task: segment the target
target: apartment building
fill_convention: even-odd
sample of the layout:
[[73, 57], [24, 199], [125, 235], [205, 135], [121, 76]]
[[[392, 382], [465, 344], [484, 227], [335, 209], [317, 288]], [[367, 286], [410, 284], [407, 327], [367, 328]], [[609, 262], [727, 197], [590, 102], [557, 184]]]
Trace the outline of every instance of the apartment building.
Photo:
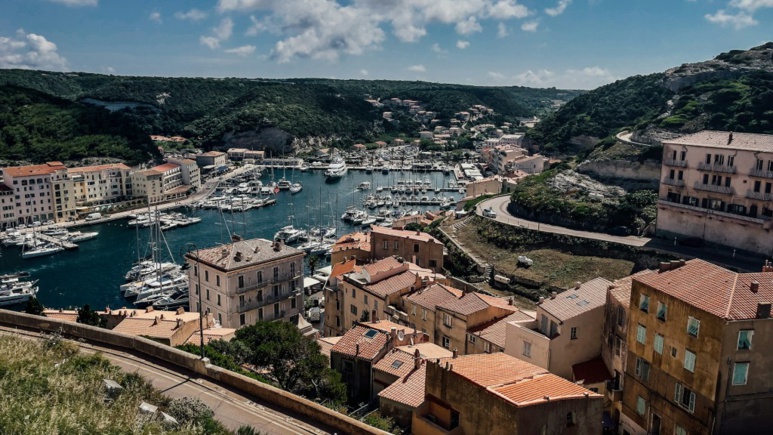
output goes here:
[[184, 258], [189, 266], [190, 311], [199, 311], [199, 292], [203, 293], [201, 311], [213, 314], [218, 323], [224, 327], [239, 328], [259, 321], [286, 320], [300, 313], [303, 306], [302, 292], [304, 252], [284, 244], [263, 239], [241, 240], [237, 238], [234, 243], [188, 252]]
[[773, 226], [773, 135], [769, 135], [715, 131], [702, 131], [697, 133], [664, 142], [663, 161], [659, 191], [657, 229], [658, 235], [670, 238], [698, 238], [710, 243], [769, 255], [773, 250], [773, 240], [768, 233]]
[[660, 264], [659, 272], [633, 278], [627, 336], [628, 354], [626, 363], [621, 422], [623, 433], [634, 434], [670, 433], [679, 434], [703, 434], [768, 433], [773, 425], [773, 415], [769, 411], [773, 405], [773, 355], [769, 346], [773, 331], [770, 306], [773, 299], [773, 268], [768, 263], [760, 273], [738, 273], [698, 259]]
[[89, 205], [99, 205], [119, 202], [132, 197], [133, 193], [131, 178], [131, 168], [121, 163], [82, 167], [70, 168], [67, 171], [69, 177], [72, 181], [76, 204], [80, 206]]
[[439, 362], [427, 362], [425, 370], [425, 398], [413, 413], [411, 430], [414, 435], [456, 434], [480, 434], [503, 435], [528, 434], [601, 434], [603, 397], [574, 383], [550, 373], [545, 369], [502, 353], [495, 353], [452, 357]]
[[[466, 293], [461, 298], [448, 300], [437, 305], [435, 316], [435, 343], [449, 350], [456, 350], [461, 354], [473, 353], [477, 350], [475, 334], [476, 328], [494, 321], [503, 319], [519, 311], [516, 307], [512, 305], [512, 300], [498, 298], [478, 293]], [[485, 353], [495, 352], [483, 342], [479, 344]], [[524, 318], [531, 318], [524, 315]]]
[[145, 170], [133, 172], [131, 176], [132, 187], [135, 199], [145, 199], [149, 205], [184, 198], [191, 186], [183, 184], [182, 170], [180, 166], [174, 163], [168, 163]]
[[393, 256], [398, 256], [420, 267], [430, 269], [436, 272], [442, 272], [444, 246], [441, 242], [427, 233], [416, 231], [395, 230], [387, 227], [373, 226], [370, 233], [371, 258], [377, 260]]
[[169, 158], [166, 162], [175, 164], [180, 167], [181, 173], [182, 184], [192, 187], [197, 189], [201, 187], [201, 179], [200, 170], [195, 160], [184, 158]]
[[578, 283], [575, 287], [540, 301], [536, 308], [536, 319], [510, 322], [507, 326], [505, 353], [532, 363], [566, 379], [572, 379], [574, 365], [588, 361], [600, 355], [602, 338], [601, 333], [604, 322], [604, 308], [607, 290], [612, 283], [604, 278], [597, 278], [585, 283]]
[[217, 167], [226, 165], [227, 160], [227, 154], [223, 152], [215, 151], [210, 151], [196, 155], [196, 161], [197, 165], [203, 168], [208, 166]]
[[361, 263], [369, 261], [371, 257], [371, 240], [370, 233], [354, 232], [356, 233], [347, 234], [339, 238], [333, 246], [331, 252], [331, 264], [337, 264], [350, 259], [355, 259]]
[[49, 162], [44, 164], [16, 167], [9, 167], [3, 168], [3, 183], [9, 188], [13, 190], [14, 198], [14, 215], [16, 224], [29, 224], [36, 221], [41, 222], [52, 220], [59, 222], [68, 220], [75, 217], [75, 194], [73, 185], [67, 174], [67, 168], [60, 162]]
[[326, 337], [334, 337], [343, 335], [347, 328], [343, 322], [346, 298], [344, 297], [343, 290], [339, 285], [343, 280], [344, 275], [354, 271], [360, 271], [361, 269], [356, 263], [355, 258], [344, 262], [334, 263], [323, 289], [326, 303], [325, 315], [323, 332]]
[[435, 330], [437, 306], [444, 303], [461, 298], [464, 293], [463, 291], [443, 284], [434, 284], [403, 297], [403, 308], [408, 316], [408, 322], [418, 330], [424, 333], [428, 334], [430, 342], [437, 342], [435, 334]]
[[15, 207], [16, 201], [14, 195], [14, 190], [4, 184], [0, 184], [0, 230], [4, 230], [15, 225], [16, 224]]

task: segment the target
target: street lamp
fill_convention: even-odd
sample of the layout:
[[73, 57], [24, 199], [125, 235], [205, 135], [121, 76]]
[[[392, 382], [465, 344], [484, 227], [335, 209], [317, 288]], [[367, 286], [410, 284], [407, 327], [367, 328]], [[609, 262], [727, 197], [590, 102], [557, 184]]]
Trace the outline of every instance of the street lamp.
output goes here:
[[[202, 298], [202, 293], [200, 277], [201, 271], [200, 272], [199, 249], [194, 243], [189, 242], [181, 248], [185, 250], [184, 260], [193, 252], [195, 252], [196, 267], [194, 269], [197, 280], [197, 290], [199, 302], [198, 303], [199, 322], [200, 342], [200, 347], [201, 359], [205, 359], [205, 354], [203, 329], [203, 316], [202, 309], [203, 305]], [[186, 270], [190, 269], [190, 265], [186, 260], [181, 269]]]

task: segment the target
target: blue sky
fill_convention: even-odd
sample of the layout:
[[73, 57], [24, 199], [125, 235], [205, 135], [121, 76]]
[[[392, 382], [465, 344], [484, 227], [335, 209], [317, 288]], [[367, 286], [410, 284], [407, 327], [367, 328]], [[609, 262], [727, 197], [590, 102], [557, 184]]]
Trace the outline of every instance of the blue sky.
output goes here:
[[195, 0], [0, 0], [0, 68], [26, 68], [97, 72], [127, 75], [234, 77], [319, 77], [418, 80], [485, 85], [515, 85], [590, 89], [630, 75], [657, 72], [685, 63], [708, 59], [723, 51], [749, 48], [773, 39], [773, 0]]

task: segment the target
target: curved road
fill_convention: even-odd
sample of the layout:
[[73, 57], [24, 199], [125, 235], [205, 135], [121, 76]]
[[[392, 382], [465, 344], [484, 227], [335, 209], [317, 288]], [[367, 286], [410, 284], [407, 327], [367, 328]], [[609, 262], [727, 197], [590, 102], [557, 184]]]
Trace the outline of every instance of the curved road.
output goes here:
[[[243, 425], [251, 426], [262, 433], [271, 434], [324, 434], [331, 433], [330, 429], [316, 423], [298, 420], [296, 416], [263, 404], [255, 403], [251, 397], [245, 394], [200, 377], [196, 374], [188, 373], [177, 367], [173, 368], [161, 362], [119, 350], [76, 341], [72, 341], [85, 353], [101, 353], [104, 357], [127, 373], [137, 373], [150, 382], [157, 389], [170, 398], [195, 397], [200, 399], [214, 411], [216, 419], [232, 430], [236, 430]], [[0, 334], [18, 336], [30, 339], [43, 339], [39, 333], [2, 326], [0, 330]]]

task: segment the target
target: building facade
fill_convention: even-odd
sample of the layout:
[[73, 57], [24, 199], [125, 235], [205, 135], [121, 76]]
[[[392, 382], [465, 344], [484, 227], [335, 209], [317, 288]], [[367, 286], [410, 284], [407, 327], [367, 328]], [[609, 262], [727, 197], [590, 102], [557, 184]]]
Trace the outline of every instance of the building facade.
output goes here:
[[[285, 320], [300, 313], [303, 307], [303, 294], [302, 289], [304, 252], [280, 243], [261, 239], [235, 240], [229, 244], [189, 252], [185, 257], [189, 267], [190, 310], [211, 313], [221, 326], [237, 328], [260, 321]], [[199, 292], [203, 304], [199, 307]]]
[[133, 196], [131, 177], [132, 168], [120, 163], [85, 167], [71, 168], [67, 171], [73, 185], [76, 205], [80, 206], [89, 205], [100, 205], [118, 202], [129, 199]]
[[657, 234], [669, 238], [697, 238], [707, 242], [769, 255], [773, 252], [773, 239], [770, 235], [770, 230], [773, 226], [773, 135], [768, 135], [714, 131], [704, 131], [672, 140], [664, 141], [663, 159], [658, 202]]
[[190, 186], [197, 189], [201, 187], [201, 179], [200, 170], [195, 160], [187, 159], [169, 158], [167, 163], [172, 163], [177, 165], [180, 167], [181, 173], [182, 184]]
[[14, 217], [17, 225], [49, 221], [63, 222], [76, 217], [75, 203], [75, 189], [72, 182], [67, 173], [67, 168], [60, 162], [49, 162], [45, 164], [3, 168], [3, 183], [14, 192]]
[[430, 269], [436, 272], [442, 272], [444, 245], [429, 234], [418, 231], [395, 230], [379, 226], [373, 226], [370, 235], [371, 259], [378, 260], [393, 256], [397, 256], [420, 267]]
[[215, 151], [209, 151], [196, 156], [196, 162], [198, 166], [202, 167], [212, 166], [217, 167], [226, 165], [227, 161], [227, 154], [223, 152]]

